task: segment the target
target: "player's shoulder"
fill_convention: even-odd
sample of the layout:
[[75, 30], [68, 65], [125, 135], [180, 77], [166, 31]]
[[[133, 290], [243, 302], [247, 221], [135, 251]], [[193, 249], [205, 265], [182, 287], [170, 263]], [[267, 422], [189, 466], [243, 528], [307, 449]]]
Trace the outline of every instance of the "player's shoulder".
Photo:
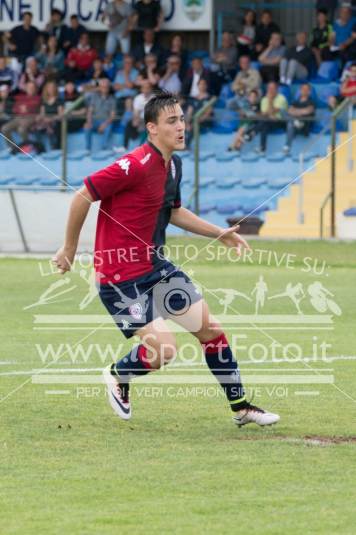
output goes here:
[[115, 163], [119, 168], [126, 172], [126, 174], [131, 173], [143, 173], [144, 171], [140, 155], [136, 149], [123, 155], [118, 158]]

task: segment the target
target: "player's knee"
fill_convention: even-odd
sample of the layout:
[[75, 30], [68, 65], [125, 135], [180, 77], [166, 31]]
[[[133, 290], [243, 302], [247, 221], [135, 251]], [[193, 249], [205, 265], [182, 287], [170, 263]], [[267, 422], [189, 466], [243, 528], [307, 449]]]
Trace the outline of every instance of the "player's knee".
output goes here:
[[167, 364], [175, 359], [177, 354], [177, 349], [176, 345], [174, 341], [172, 341], [165, 343], [161, 344], [160, 351], [160, 356], [161, 364], [162, 366], [166, 364]]
[[218, 321], [213, 321], [208, 324], [203, 326], [201, 330], [199, 332], [195, 333], [195, 335], [201, 343], [204, 343], [214, 339], [224, 333], [221, 325]]

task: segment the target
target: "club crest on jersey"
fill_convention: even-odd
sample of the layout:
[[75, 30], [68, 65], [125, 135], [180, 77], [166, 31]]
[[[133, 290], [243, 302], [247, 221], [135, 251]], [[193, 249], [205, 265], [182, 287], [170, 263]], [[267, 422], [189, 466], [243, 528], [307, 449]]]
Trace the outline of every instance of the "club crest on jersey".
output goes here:
[[125, 171], [126, 175], [128, 175], [129, 168], [131, 163], [129, 159], [125, 158], [123, 158], [119, 160], [118, 159], [117, 163], [122, 170]]
[[135, 303], [129, 307], [129, 312], [132, 317], [136, 320], [141, 320], [143, 315], [143, 311], [142, 307], [140, 303]]
[[171, 172], [173, 180], [175, 180], [176, 174], [176, 168], [173, 160], [171, 160]]

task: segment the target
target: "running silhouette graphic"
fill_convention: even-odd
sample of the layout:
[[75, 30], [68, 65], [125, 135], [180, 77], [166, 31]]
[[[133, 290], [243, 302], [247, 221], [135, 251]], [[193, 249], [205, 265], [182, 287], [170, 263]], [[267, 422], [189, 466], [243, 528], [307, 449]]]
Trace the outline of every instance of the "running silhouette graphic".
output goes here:
[[256, 294], [255, 301], [255, 315], [258, 315], [259, 309], [264, 307], [266, 294], [268, 293], [268, 288], [266, 283], [262, 275], [261, 276], [260, 274], [259, 279], [256, 283], [256, 284], [251, 293], [252, 297], [255, 293]]
[[281, 297], [287, 297], [291, 299], [297, 310], [298, 314], [303, 314], [303, 313], [300, 307], [300, 302], [304, 299], [305, 295], [302, 284], [298, 283], [293, 286], [292, 283], [288, 283], [286, 287], [285, 292], [268, 297], [269, 300], [274, 299]]
[[149, 303], [148, 300], [148, 295], [144, 294], [140, 295], [140, 294], [135, 283], [134, 286], [136, 293], [136, 298], [131, 298], [127, 296], [116, 286], [110, 281], [109, 284], [115, 291], [120, 297], [121, 301], [114, 302], [114, 306], [120, 310], [130, 309], [132, 307], [136, 307], [141, 306], [141, 313], [145, 314], [148, 308]]
[[251, 302], [251, 298], [243, 293], [238, 291], [239, 290], [231, 289], [227, 289], [219, 288], [214, 291], [216, 292], [220, 292], [224, 293], [224, 297], [221, 299], [219, 299], [219, 304], [224, 306], [223, 314], [226, 314], [229, 306], [234, 300], [237, 297], [241, 297]]
[[[98, 291], [96, 285], [96, 279], [95, 270], [93, 269], [88, 273], [86, 269], [82, 269], [79, 273], [80, 277], [87, 283], [89, 288], [88, 292], [82, 300], [79, 305], [79, 310], [83, 310], [92, 302], [94, 298], [98, 296]], [[97, 277], [102, 277], [101, 273], [97, 273]]]
[[323, 286], [321, 282], [317, 281], [308, 286], [307, 290], [310, 297], [310, 302], [314, 309], [320, 313], [324, 313], [330, 310], [334, 315], [341, 316], [341, 310], [337, 303], [327, 297], [334, 297], [334, 294], [328, 290]]

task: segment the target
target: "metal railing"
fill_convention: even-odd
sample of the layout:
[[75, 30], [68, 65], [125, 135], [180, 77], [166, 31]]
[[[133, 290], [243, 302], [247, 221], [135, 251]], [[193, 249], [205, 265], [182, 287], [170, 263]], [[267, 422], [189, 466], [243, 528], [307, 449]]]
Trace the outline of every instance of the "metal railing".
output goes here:
[[66, 190], [67, 184], [67, 155], [68, 151], [67, 142], [67, 134], [68, 118], [71, 113], [72, 112], [83, 104], [86, 96], [82, 95], [72, 103], [63, 114], [61, 120], [61, 145], [62, 155], [61, 172], [61, 176], [62, 188]]
[[299, 154], [299, 185], [298, 204], [298, 208], [297, 223], [304, 224], [304, 175], [305, 171], [304, 167], [305, 163], [305, 157], [317, 143], [320, 140], [321, 136], [325, 134], [330, 128], [330, 123], [328, 122], [318, 134], [314, 139], [311, 144], [308, 144], [308, 147]]
[[194, 196], [194, 211], [198, 216], [200, 212], [199, 201], [199, 187], [200, 183], [199, 166], [199, 160], [200, 138], [200, 118], [213, 106], [218, 97], [214, 96], [200, 109], [194, 114], [193, 119], [193, 130], [194, 152], [194, 188], [191, 197], [191, 201]]
[[[335, 237], [336, 232], [335, 231], [336, 199], [336, 136], [337, 120], [343, 111], [348, 107], [353, 107], [355, 101], [352, 99], [346, 98], [337, 108], [333, 113], [331, 119], [331, 177], [330, 192], [331, 210], [330, 229], [331, 237]], [[351, 123], [347, 126], [351, 127]], [[352, 141], [350, 138], [350, 142]]]

